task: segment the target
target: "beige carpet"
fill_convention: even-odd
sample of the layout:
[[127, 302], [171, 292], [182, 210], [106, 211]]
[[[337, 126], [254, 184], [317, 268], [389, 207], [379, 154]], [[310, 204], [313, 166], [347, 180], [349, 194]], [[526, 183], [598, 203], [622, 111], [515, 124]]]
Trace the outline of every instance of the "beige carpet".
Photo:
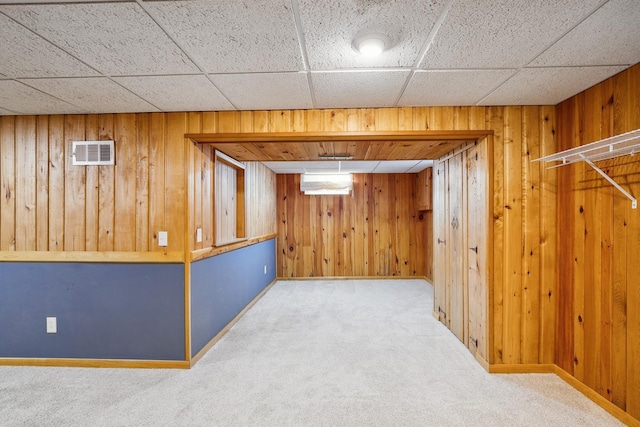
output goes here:
[[432, 287], [422, 280], [396, 281], [279, 281], [194, 368], [188, 371], [166, 370], [0, 367], [0, 426], [202, 426], [262, 425], [269, 426], [596, 426], [621, 425], [613, 417], [554, 375], [489, 375], [480, 367], [462, 344], [432, 317]]

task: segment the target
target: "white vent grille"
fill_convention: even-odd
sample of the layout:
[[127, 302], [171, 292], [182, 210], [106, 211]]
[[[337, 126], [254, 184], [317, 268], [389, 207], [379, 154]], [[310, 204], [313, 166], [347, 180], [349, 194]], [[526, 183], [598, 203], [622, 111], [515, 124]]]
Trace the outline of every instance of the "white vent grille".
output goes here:
[[114, 141], [73, 141], [73, 165], [114, 165]]

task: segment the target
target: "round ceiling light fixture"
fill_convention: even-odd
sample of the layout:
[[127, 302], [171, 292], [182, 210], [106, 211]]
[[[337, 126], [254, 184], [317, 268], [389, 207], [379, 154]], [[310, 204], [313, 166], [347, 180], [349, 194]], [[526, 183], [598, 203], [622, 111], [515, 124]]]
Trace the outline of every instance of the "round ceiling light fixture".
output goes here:
[[354, 39], [351, 46], [358, 52], [366, 56], [375, 56], [379, 54], [389, 47], [390, 43], [390, 39], [386, 35], [378, 33], [369, 33], [358, 36]]

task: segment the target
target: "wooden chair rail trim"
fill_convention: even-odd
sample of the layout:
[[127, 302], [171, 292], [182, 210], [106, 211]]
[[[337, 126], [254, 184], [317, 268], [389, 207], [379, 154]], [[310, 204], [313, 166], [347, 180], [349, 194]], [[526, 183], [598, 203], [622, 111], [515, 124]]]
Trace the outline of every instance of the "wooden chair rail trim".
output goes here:
[[215, 243], [215, 247], [222, 247], [235, 244], [238, 243], [247, 241], [250, 239], [247, 237], [239, 237], [241, 238], [237, 238], [229, 240], [218, 242]]
[[73, 262], [96, 263], [183, 263], [185, 258], [184, 252], [109, 252], [87, 251], [0, 251], [0, 262]]
[[190, 252], [189, 261], [192, 262], [221, 254], [227, 252], [253, 245], [259, 243], [276, 238], [276, 233], [246, 239], [244, 238], [239, 242], [227, 244], [222, 246], [215, 246], [202, 249], [196, 250]]

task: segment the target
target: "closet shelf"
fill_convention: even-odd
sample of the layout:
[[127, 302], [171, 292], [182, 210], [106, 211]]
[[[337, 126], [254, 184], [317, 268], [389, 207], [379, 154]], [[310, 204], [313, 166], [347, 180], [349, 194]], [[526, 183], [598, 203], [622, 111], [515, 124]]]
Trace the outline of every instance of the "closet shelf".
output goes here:
[[588, 164], [628, 198], [632, 201], [632, 208], [637, 209], [637, 200], [603, 171], [592, 162], [605, 160], [627, 155], [633, 156], [640, 153], [640, 129], [632, 131], [584, 145], [533, 160], [533, 161], [554, 162], [559, 162], [550, 166], [549, 169], [563, 166], [583, 161]]

